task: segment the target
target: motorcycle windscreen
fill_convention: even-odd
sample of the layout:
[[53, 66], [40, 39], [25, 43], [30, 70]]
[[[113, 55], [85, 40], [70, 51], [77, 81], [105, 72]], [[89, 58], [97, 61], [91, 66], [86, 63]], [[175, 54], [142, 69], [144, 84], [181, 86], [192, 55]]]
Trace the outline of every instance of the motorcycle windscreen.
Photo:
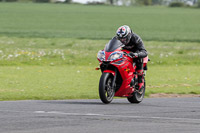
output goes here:
[[105, 47], [105, 51], [108, 52], [112, 52], [119, 48], [120, 47], [124, 46], [123, 45], [115, 36], [114, 38], [109, 41], [109, 42]]

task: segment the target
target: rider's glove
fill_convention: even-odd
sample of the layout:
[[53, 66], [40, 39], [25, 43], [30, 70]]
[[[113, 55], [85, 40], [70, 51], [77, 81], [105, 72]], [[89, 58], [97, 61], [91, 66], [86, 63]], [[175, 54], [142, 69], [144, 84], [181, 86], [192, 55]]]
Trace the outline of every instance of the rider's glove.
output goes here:
[[131, 58], [138, 58], [138, 53], [136, 53], [130, 52], [129, 55]]

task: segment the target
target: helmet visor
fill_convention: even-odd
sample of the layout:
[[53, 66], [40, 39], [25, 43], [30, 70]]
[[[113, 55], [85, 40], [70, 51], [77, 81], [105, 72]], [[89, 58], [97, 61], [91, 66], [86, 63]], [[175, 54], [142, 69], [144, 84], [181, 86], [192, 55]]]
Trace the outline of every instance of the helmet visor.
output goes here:
[[120, 40], [122, 44], [123, 43], [125, 45], [129, 43], [130, 40], [129, 37], [126, 37], [122, 38], [118, 37], [118, 40]]

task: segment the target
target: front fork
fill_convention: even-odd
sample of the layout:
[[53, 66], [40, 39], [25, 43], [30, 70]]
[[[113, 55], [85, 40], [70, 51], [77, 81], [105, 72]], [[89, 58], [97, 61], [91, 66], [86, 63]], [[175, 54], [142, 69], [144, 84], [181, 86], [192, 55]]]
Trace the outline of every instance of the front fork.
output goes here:
[[111, 85], [112, 89], [114, 89], [116, 91], [115, 85], [117, 76], [117, 72], [116, 67], [114, 71], [112, 70], [106, 70], [102, 72], [105, 73], [111, 73], [114, 77], [112, 83], [112, 87]]
[[115, 88], [116, 90], [115, 86], [117, 74], [117, 71], [115, 67], [115, 73], [112, 84], [112, 90], [113, 88], [116, 92]]

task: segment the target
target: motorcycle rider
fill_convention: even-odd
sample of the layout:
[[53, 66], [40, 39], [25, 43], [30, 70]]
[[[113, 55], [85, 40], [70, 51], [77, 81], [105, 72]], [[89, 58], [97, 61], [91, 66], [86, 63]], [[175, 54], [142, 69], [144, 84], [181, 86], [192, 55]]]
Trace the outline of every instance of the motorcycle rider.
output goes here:
[[129, 26], [125, 25], [121, 26], [120, 26], [116, 32], [116, 35], [117, 39], [121, 41], [124, 45], [122, 48], [127, 50], [130, 51], [129, 56], [133, 58], [134, 62], [136, 62], [136, 69], [138, 77], [138, 88], [136, 89], [140, 90], [144, 85], [143, 74], [143, 58], [147, 56], [148, 53], [147, 52], [144, 46], [144, 44], [142, 40], [137, 34], [133, 33]]

